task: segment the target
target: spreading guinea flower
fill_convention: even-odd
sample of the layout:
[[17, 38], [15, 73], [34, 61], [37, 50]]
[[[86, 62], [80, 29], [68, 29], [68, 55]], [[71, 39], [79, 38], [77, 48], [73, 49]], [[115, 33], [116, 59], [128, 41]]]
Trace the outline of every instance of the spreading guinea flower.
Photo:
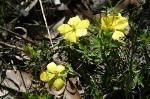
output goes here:
[[68, 19], [70, 20], [66, 23], [68, 24], [63, 24], [57, 28], [59, 29], [58, 30], [60, 33], [61, 34], [64, 36], [64, 39], [72, 43], [77, 43], [79, 39], [79, 37], [87, 35], [87, 28], [88, 28], [90, 24], [89, 20], [82, 20], [78, 17], [80, 16], [75, 16], [75, 17]]
[[45, 71], [40, 74], [40, 80], [44, 82], [48, 82], [52, 85], [50, 87], [54, 88], [54, 89], [58, 90], [62, 89], [62, 88], [65, 84], [65, 79], [61, 76], [64, 74], [65, 68], [65, 67], [61, 65], [57, 65], [53, 62], [52, 62], [48, 64], [47, 67], [47, 71]]
[[112, 30], [113, 31], [112, 38], [112, 39], [117, 40], [121, 40], [119, 39], [125, 36], [124, 32], [128, 25], [128, 21], [127, 18], [121, 16], [120, 12], [117, 16], [113, 16], [109, 15], [101, 18], [101, 29], [105, 31]]

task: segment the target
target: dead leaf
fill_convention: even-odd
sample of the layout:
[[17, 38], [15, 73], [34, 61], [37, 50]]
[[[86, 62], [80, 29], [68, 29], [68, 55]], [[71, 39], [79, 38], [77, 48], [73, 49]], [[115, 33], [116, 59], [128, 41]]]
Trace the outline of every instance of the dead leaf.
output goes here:
[[30, 87], [32, 83], [32, 75], [24, 72], [22, 72], [18, 70], [17, 71], [11, 70], [7, 70], [6, 73], [6, 75], [4, 79], [3, 80], [1, 76], [0, 78], [0, 82], [2, 82], [1, 85], [15, 90], [19, 92], [26, 92], [29, 87], [30, 89]]
[[69, 80], [70, 81], [67, 81], [66, 89], [65, 90], [64, 95], [65, 99], [81, 99], [80, 95], [77, 88], [73, 83], [73, 82]]

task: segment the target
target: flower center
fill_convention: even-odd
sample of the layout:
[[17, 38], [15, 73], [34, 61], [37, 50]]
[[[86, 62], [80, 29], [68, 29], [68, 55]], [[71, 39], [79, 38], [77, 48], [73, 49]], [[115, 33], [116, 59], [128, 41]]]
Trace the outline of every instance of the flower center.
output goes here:
[[58, 71], [54, 71], [55, 76], [56, 76], [60, 73]]

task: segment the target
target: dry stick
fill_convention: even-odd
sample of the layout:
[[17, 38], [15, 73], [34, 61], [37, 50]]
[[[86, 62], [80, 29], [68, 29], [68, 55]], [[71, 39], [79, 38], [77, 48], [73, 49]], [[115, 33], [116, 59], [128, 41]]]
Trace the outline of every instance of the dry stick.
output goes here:
[[30, 42], [30, 43], [34, 44], [36, 43], [31, 40], [27, 38], [25, 38], [22, 36], [12, 31], [0, 26], [0, 30], [3, 30], [7, 32], [17, 36], [21, 38], [26, 41]]
[[43, 17], [47, 30], [49, 37], [48, 37], [50, 40], [51, 45], [53, 46], [51, 35], [49, 30], [47, 22], [43, 8], [42, 2], [43, 1], [39, 0], [40, 5]]
[[0, 45], [3, 45], [11, 48], [15, 48], [21, 51], [24, 51], [23, 48], [18, 47], [13, 45], [8, 44], [4, 42], [0, 41]]
[[38, 1], [39, 0], [35, 0], [24, 10], [27, 12], [28, 12], [35, 6]]
[[7, 31], [7, 32], [19, 37], [19, 38], [23, 38], [22, 39], [35, 45], [37, 44], [30, 39], [24, 37], [12, 31], [0, 26], [0, 30], [2, 30]]

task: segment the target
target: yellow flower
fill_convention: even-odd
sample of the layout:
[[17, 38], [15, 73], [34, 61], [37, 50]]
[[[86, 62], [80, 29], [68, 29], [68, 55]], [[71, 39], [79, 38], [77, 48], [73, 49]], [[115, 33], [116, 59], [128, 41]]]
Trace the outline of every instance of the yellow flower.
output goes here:
[[60, 33], [61, 34], [65, 37], [63, 38], [70, 42], [73, 43], [74, 43], [78, 42], [79, 38], [79, 37], [87, 35], [87, 28], [88, 28], [90, 24], [89, 20], [82, 20], [78, 17], [80, 16], [75, 16], [75, 17], [68, 19], [70, 20], [66, 23], [68, 24], [62, 24], [62, 25], [58, 27], [58, 30]]
[[121, 31], [123, 31], [127, 28], [128, 24], [128, 22], [127, 18], [121, 16], [120, 12], [118, 15], [119, 16], [111, 16], [109, 15], [101, 18], [101, 29], [105, 31], [111, 30], [115, 32], [113, 33], [112, 38], [115, 40], [121, 40], [119, 39], [125, 36], [123, 32]]
[[[40, 80], [44, 82], [48, 82], [48, 81], [53, 84], [52, 85], [51, 87], [56, 88], [54, 89], [59, 90], [64, 86], [65, 82], [64, 79], [63, 79], [59, 76], [62, 76], [64, 72], [62, 71], [65, 71], [65, 67], [62, 65], [57, 65], [53, 62], [52, 62], [48, 64], [47, 67], [47, 71], [46, 72], [42, 72], [40, 75]], [[56, 79], [53, 79], [54, 78]]]

